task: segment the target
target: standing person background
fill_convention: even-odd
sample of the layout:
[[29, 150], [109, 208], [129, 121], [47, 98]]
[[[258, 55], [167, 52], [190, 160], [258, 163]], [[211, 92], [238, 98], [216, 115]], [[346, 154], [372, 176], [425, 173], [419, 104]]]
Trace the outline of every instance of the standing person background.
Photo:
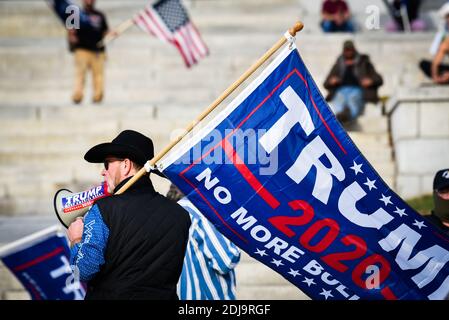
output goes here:
[[[110, 196], [97, 200], [85, 216], [84, 220], [79, 218], [69, 226], [68, 237], [72, 248], [70, 262], [75, 275], [78, 275], [80, 280], [87, 283], [86, 300], [100, 299], [162, 299], [173, 300], [177, 299], [176, 286], [180, 276], [189, 234], [190, 218], [183, 208], [155, 191], [148, 176], [139, 179], [123, 194]], [[108, 187], [109, 193], [115, 193], [141, 169], [148, 160], [155, 156], [151, 139], [135, 131], [125, 129], [112, 142], [104, 143], [94, 146], [85, 154], [84, 159], [92, 163], [104, 163], [104, 168], [101, 173]]]
[[68, 30], [68, 36], [70, 48], [74, 53], [75, 61], [75, 79], [74, 92], [72, 98], [74, 103], [79, 104], [83, 99], [83, 93], [87, 70], [92, 70], [93, 94], [93, 103], [99, 103], [103, 100], [104, 92], [104, 66], [106, 58], [104, 46], [98, 47], [98, 42], [102, 40], [109, 30], [105, 15], [101, 12], [95, 9], [95, 0], [83, 0], [83, 13], [89, 21], [88, 25], [81, 25], [79, 29], [72, 29]]
[[368, 55], [359, 53], [356, 49], [354, 43], [350, 40], [346, 40], [343, 45], [343, 52], [337, 59], [325, 81], [324, 86], [329, 92], [326, 100], [330, 101], [330, 106], [337, 117], [342, 122], [351, 121], [356, 119], [359, 115], [363, 113], [365, 102], [370, 102], [377, 103], [379, 100], [377, 89], [383, 84], [383, 79], [377, 72], [372, 64]]
[[392, 20], [387, 23], [386, 27], [387, 31], [391, 32], [402, 31], [406, 31], [409, 27], [411, 31], [424, 31], [426, 27], [425, 21], [419, 18], [422, 0], [397, 0], [385, 1], [389, 9]]
[[172, 184], [166, 197], [177, 202], [189, 213], [192, 223], [190, 229], [189, 240], [184, 260], [182, 272], [177, 287], [179, 298], [182, 300], [236, 300], [236, 285], [235, 268], [240, 259], [240, 252], [238, 248], [218, 231], [214, 226], [183, 194], [176, 186]]

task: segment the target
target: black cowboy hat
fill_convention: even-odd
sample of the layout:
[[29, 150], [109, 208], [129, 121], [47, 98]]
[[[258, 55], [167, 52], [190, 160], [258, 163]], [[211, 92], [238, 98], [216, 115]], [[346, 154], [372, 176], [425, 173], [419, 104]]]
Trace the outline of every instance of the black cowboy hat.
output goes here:
[[[85, 160], [91, 163], [102, 163], [109, 156], [114, 156], [120, 158], [127, 158], [140, 165], [140, 166], [144, 166], [146, 162], [154, 157], [154, 148], [152, 140], [141, 133], [131, 130], [122, 131], [116, 138], [114, 138], [111, 142], [103, 143], [97, 145], [88, 150], [84, 156]], [[151, 171], [157, 174], [164, 177], [159, 171]]]

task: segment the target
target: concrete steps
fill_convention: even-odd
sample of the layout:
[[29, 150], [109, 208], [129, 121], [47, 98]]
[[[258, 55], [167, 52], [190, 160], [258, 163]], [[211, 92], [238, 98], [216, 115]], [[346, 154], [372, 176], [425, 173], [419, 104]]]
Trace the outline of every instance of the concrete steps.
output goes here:
[[[181, 58], [175, 49], [145, 35], [124, 37], [119, 39], [109, 48], [106, 75], [105, 102], [109, 103], [166, 104], [176, 104], [188, 107], [204, 106], [211, 102], [233, 82], [279, 38], [278, 34], [252, 36], [248, 37], [243, 34], [223, 35], [205, 40], [210, 47], [211, 55], [189, 70], [185, 68]], [[3, 76], [0, 80], [0, 90], [2, 94], [0, 105], [58, 105], [70, 103], [73, 81], [73, 57], [66, 51], [63, 39], [48, 40], [42, 48], [36, 47], [34, 39], [18, 39], [6, 46], [2, 45], [4, 40], [0, 37], [0, 71]], [[378, 70], [384, 77], [385, 83], [380, 89], [380, 95], [393, 95], [398, 86], [408, 85], [414, 87], [424, 79], [416, 66], [419, 59], [426, 57], [432, 34], [418, 35], [398, 39], [395, 34], [387, 37], [359, 38], [354, 39], [361, 52], [369, 52], [372, 60]], [[340, 51], [344, 36], [329, 38], [325, 35], [300, 35], [297, 40], [299, 50], [315, 81], [323, 93], [322, 83]], [[85, 95], [89, 101], [91, 95], [91, 80], [88, 76]], [[324, 41], [329, 51], [323, 52], [321, 48]], [[33, 58], [26, 52], [33, 52]], [[398, 41], [400, 46], [396, 48]]]
[[[417, 68], [417, 61], [426, 55], [433, 36], [433, 32], [414, 34], [387, 34], [381, 30], [350, 35], [345, 34], [329, 35], [320, 33], [317, 21], [320, 3], [311, 1], [282, 0], [212, 1], [185, 1], [193, 18], [210, 49], [211, 55], [190, 70], [186, 70], [176, 49], [165, 44], [134, 27], [109, 45], [106, 75], [106, 93], [105, 102], [176, 104], [188, 106], [204, 105], [211, 101], [236, 79], [282, 35], [292, 22], [299, 18], [305, 21], [306, 27], [297, 37], [298, 47], [315, 80], [320, 87], [335, 58], [341, 50], [341, 42], [350, 37], [354, 38], [360, 51], [369, 53], [380, 73], [384, 75], [385, 84], [380, 90], [381, 95], [392, 95], [398, 86], [417, 84], [423, 79]], [[54, 104], [69, 103], [73, 80], [73, 57], [68, 53], [64, 30], [55, 16], [44, 2], [27, 0], [16, 3], [0, 2], [0, 73], [4, 76], [0, 79], [1, 105], [28, 105], [36, 103]], [[114, 26], [142, 8], [147, 2], [143, 0], [109, 1], [99, 5], [110, 18], [110, 25]], [[363, 19], [367, 5], [377, 5], [385, 14], [381, 0], [364, 0], [352, 3], [353, 11]], [[88, 79], [86, 96], [89, 100], [90, 84]], [[28, 29], [27, 24], [32, 20], [35, 27]], [[322, 50], [324, 42], [327, 50]], [[269, 29], [265, 24], [270, 21]]]

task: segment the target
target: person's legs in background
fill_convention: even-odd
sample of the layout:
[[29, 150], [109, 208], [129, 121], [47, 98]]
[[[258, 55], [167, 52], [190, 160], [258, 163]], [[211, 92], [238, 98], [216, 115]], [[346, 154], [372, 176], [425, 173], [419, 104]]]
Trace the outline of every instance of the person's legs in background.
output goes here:
[[420, 12], [421, 0], [409, 0], [407, 3], [407, 11], [409, 18], [411, 26], [412, 31], [424, 31], [426, 28], [426, 24], [424, 20], [419, 18]]
[[431, 69], [432, 62], [428, 60], [421, 60], [419, 64], [419, 66], [421, 70], [428, 78], [432, 78]]
[[[421, 70], [428, 78], [432, 79], [432, 71], [431, 73], [432, 62], [429, 60], [421, 60], [419, 66]], [[446, 72], [449, 72], [449, 65], [441, 64], [438, 68], [438, 72], [440, 75]]]
[[347, 103], [347, 99], [345, 91], [345, 87], [341, 87], [337, 89], [333, 98], [330, 102], [329, 105], [331, 109], [334, 113], [337, 118], [341, 121], [344, 120], [344, 113], [345, 115], [347, 109], [346, 107]]
[[99, 103], [102, 101], [104, 93], [104, 71], [105, 55], [104, 51], [99, 53], [94, 53], [94, 56], [92, 58], [92, 63], [91, 65], [93, 77], [93, 87], [94, 91], [93, 100], [94, 103]]
[[355, 28], [353, 22], [351, 20], [347, 20], [340, 26], [339, 27], [339, 31], [346, 32], [351, 32], [351, 33], [355, 32]]
[[322, 21], [321, 24], [322, 30], [327, 33], [328, 32], [354, 32], [355, 30], [354, 24], [353, 24], [351, 20], [346, 20], [343, 24], [339, 25], [332, 21]]
[[75, 60], [75, 81], [73, 97], [72, 98], [73, 102], [77, 104], [81, 102], [83, 98], [83, 93], [85, 81], [86, 73], [89, 65], [88, 52], [85, 50], [80, 49], [76, 49], [74, 54]]
[[350, 120], [354, 120], [363, 113], [365, 104], [364, 105], [363, 92], [362, 88], [355, 86], [347, 86], [349, 87], [345, 87], [345, 95], [347, 98], [347, 107], [349, 108], [350, 114]]
[[401, 13], [400, 15], [401, 2], [400, 0], [396, 0], [391, 4], [392, 6], [391, 20], [387, 22], [386, 26], [386, 30], [389, 32], [397, 32], [402, 31], [404, 30], [402, 18]]
[[322, 30], [325, 32], [334, 32], [335, 30], [335, 23], [329, 20], [323, 20], [321, 23]]

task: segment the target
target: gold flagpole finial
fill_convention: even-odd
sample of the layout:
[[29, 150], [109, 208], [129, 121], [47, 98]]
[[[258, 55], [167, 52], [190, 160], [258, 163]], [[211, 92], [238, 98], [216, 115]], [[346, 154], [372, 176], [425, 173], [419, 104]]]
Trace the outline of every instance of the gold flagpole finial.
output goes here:
[[289, 32], [293, 38], [296, 34], [296, 33], [302, 30], [304, 26], [302, 22], [299, 21], [295, 23], [293, 27], [289, 29]]

